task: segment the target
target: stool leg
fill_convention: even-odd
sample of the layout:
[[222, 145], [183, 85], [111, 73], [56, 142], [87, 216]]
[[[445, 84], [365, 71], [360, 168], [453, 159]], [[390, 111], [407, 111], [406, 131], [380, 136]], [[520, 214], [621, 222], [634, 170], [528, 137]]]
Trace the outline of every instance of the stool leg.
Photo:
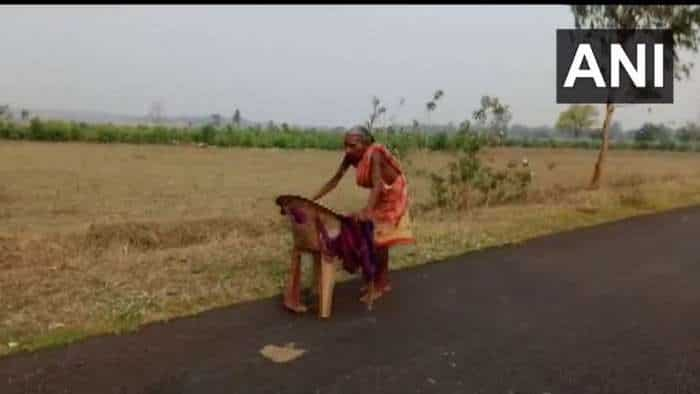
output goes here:
[[333, 298], [333, 293], [335, 282], [335, 272], [336, 268], [333, 260], [329, 258], [324, 257], [320, 265], [320, 269], [321, 273], [320, 278], [320, 295], [319, 318], [330, 318]]
[[320, 281], [321, 269], [322, 259], [320, 253], [316, 252], [317, 253], [313, 253], [313, 274], [312, 295], [317, 297], [320, 293]]
[[295, 249], [293, 249], [291, 253], [291, 262], [290, 271], [287, 283], [287, 288], [285, 293], [284, 302], [285, 307], [295, 312], [301, 313], [307, 311], [307, 307], [301, 303], [300, 296], [301, 264], [301, 252]]

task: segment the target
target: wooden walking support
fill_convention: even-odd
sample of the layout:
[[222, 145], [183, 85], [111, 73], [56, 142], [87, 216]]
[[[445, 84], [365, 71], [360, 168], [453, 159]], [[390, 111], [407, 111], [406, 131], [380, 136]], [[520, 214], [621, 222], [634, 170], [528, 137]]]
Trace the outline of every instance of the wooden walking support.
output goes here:
[[291, 260], [290, 271], [284, 297], [284, 305], [290, 310], [297, 313], [307, 312], [308, 307], [301, 302], [301, 260], [302, 254], [307, 253], [312, 255], [314, 263], [314, 276], [312, 288], [312, 293], [316, 293], [319, 299], [318, 316], [325, 319], [330, 317], [332, 312], [333, 294], [335, 286], [335, 276], [340, 260], [326, 255], [319, 235], [321, 231], [319, 224], [323, 226], [329, 237], [335, 237], [340, 234], [342, 217], [329, 209], [302, 197], [285, 195], [277, 198], [276, 202], [281, 210], [281, 214], [289, 216], [293, 238], [293, 247], [291, 253]]

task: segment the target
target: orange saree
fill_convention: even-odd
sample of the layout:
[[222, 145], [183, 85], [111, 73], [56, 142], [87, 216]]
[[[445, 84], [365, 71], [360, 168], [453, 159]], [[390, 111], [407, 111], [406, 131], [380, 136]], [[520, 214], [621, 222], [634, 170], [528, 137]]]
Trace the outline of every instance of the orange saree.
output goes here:
[[356, 182], [360, 187], [372, 188], [372, 172], [371, 157], [375, 151], [380, 153], [389, 165], [393, 167], [399, 175], [391, 185], [384, 183], [375, 205], [370, 214], [375, 226], [374, 240], [377, 247], [389, 247], [401, 244], [412, 244], [416, 242], [412, 233], [409, 212], [408, 186], [407, 181], [398, 161], [394, 157], [383, 145], [375, 143], [368, 148], [356, 168]]

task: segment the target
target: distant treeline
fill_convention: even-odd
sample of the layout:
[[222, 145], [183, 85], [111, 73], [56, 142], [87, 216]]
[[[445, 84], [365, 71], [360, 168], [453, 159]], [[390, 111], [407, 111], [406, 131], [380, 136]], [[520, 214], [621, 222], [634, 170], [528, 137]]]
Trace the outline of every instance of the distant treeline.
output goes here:
[[[302, 129], [289, 127], [285, 124], [249, 127], [237, 127], [232, 125], [218, 126], [209, 125], [189, 128], [157, 126], [131, 126], [104, 124], [91, 124], [53, 120], [44, 121], [35, 118], [28, 122], [0, 121], [0, 139], [40, 141], [147, 144], [198, 143], [224, 147], [247, 147], [293, 149], [314, 149], [337, 150], [343, 147], [343, 138], [338, 129]], [[691, 123], [674, 131], [661, 125], [646, 124], [638, 130], [611, 136], [611, 149], [647, 149], [681, 151], [700, 151], [700, 127]], [[465, 133], [456, 128], [439, 130], [434, 128], [428, 133], [422, 128], [406, 128], [402, 129], [378, 129], [374, 133], [377, 140], [401, 152], [413, 149], [446, 150], [461, 150], [469, 142]], [[492, 145], [519, 147], [535, 147], [599, 149], [601, 143], [599, 135], [575, 139], [563, 137], [551, 128], [528, 129], [523, 126], [513, 125], [502, 138], [491, 138], [488, 142]]]
[[[648, 123], [644, 123], [640, 128], [623, 131], [618, 121], [611, 125], [609, 132], [609, 140], [614, 141], [661, 142], [675, 141], [683, 143], [700, 141], [700, 124], [689, 122], [675, 129], [673, 129], [662, 124]], [[600, 140], [600, 130], [583, 130], [579, 138], [574, 138], [569, 131], [561, 130], [547, 126], [531, 127], [515, 124], [508, 129], [508, 137], [520, 139], [525, 138], [568, 140], [578, 140], [583, 139]]]

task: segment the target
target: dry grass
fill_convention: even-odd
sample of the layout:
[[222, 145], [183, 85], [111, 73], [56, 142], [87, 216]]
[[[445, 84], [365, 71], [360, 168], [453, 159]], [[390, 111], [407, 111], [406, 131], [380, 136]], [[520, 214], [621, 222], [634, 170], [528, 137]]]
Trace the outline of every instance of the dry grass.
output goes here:
[[[284, 281], [291, 238], [273, 200], [279, 194], [312, 195], [338, 166], [341, 152], [198, 148], [186, 146], [137, 146], [0, 142], [0, 320], [0, 354], [69, 342], [90, 334], [131, 330], [143, 323], [196, 313], [213, 307], [278, 294]], [[398, 248], [392, 255], [393, 269], [423, 263], [472, 249], [528, 239], [535, 236], [647, 212], [700, 202], [700, 155], [689, 153], [611, 151], [605, 176], [608, 185], [596, 192], [584, 191], [597, 152], [587, 150], [491, 149], [483, 155], [490, 165], [505, 167], [508, 161], [527, 157], [535, 173], [533, 189], [528, 202], [460, 213], [433, 211], [415, 213], [417, 247]], [[429, 181], [424, 174], [444, 168], [451, 156], [447, 153], [412, 153], [407, 169], [414, 203], [425, 203], [430, 199]], [[341, 212], [361, 208], [368, 194], [354, 186], [352, 171], [323, 203]], [[9, 342], [20, 343], [10, 350]]]

